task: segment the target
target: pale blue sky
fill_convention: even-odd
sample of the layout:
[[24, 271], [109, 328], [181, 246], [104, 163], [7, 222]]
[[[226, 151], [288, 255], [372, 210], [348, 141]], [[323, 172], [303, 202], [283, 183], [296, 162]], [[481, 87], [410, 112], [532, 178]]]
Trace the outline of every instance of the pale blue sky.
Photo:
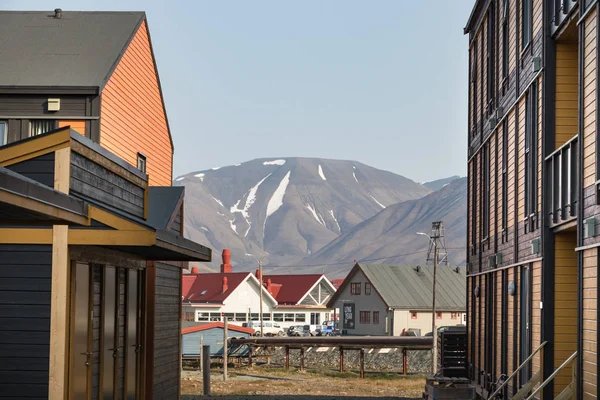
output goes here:
[[238, 163], [260, 157], [302, 156], [355, 160], [421, 181], [466, 173], [467, 105], [467, 39], [462, 32], [474, 0], [300, 1], [158, 1], [150, 0], [90, 1], [86, 0], [22, 1], [0, 0], [1, 9], [28, 10], [141, 10], [146, 11], [175, 145], [174, 176], [192, 171]]

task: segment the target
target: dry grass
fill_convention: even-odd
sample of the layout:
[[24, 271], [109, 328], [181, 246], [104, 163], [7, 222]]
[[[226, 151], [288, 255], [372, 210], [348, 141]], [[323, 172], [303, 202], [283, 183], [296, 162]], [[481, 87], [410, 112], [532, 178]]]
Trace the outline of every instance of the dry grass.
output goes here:
[[[316, 371], [304, 372], [269, 368], [255, 367], [253, 368], [240, 368], [230, 372], [231, 378], [228, 382], [222, 382], [222, 375], [213, 375], [211, 381], [211, 394], [215, 396], [232, 395], [247, 395], [296, 396], [300, 395], [323, 396], [395, 397], [420, 398], [425, 385], [425, 380], [423, 376], [406, 376], [391, 374], [369, 374], [362, 380], [357, 374], [349, 372], [342, 373], [330, 371]], [[189, 371], [182, 375], [181, 394], [197, 395], [202, 394], [202, 377], [200, 373]], [[261, 379], [244, 375], [267, 376], [279, 379]]]

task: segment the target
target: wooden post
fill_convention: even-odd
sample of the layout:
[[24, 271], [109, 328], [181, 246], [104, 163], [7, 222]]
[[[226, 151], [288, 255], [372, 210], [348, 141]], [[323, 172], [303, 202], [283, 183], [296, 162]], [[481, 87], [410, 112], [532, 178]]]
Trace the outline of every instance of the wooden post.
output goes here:
[[210, 345], [204, 345], [203, 348], [202, 360], [203, 364], [203, 389], [205, 397], [210, 395]]
[[227, 382], [227, 377], [228, 373], [227, 369], [228, 357], [228, 342], [227, 344], [228, 336], [228, 318], [226, 317], [224, 318], [223, 349], [223, 380]]
[[248, 359], [249, 367], [252, 367], [253, 365], [253, 357], [252, 359], [253, 353], [253, 348], [250, 344], [250, 346], [248, 346]]
[[289, 370], [289, 346], [286, 346], [285, 349], [285, 369], [288, 370]]
[[364, 350], [365, 349], [361, 348], [359, 354], [360, 373], [360, 378], [364, 378]]
[[407, 349], [405, 348], [402, 349], [403, 361], [403, 375], [407, 375]]
[[300, 370], [303, 371], [304, 371], [305, 367], [305, 351], [304, 347], [301, 347], [300, 352]]
[[339, 348], [340, 356], [340, 372], [344, 373], [344, 352], [343, 347], [341, 347]]

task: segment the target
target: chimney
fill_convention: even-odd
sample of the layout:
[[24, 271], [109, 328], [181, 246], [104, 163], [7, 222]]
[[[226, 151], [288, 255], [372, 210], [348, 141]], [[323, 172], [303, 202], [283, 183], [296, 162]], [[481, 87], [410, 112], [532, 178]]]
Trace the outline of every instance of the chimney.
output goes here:
[[225, 293], [228, 289], [227, 277], [223, 277], [222, 289], [222, 293]]
[[271, 279], [267, 279], [267, 283], [266, 288], [268, 292], [272, 295], [273, 294], [272, 291], [272, 283]]
[[231, 253], [229, 249], [224, 249], [222, 252], [222, 256], [221, 273], [231, 273], [232, 271], [232, 266], [230, 263], [231, 257]]
[[58, 8], [57, 7], [54, 11], [55, 15], [54, 13], [54, 18], [57, 19], [63, 18], [62, 17], [62, 9]]
[[192, 267], [191, 272], [191, 274], [198, 274], [199, 272], [198, 268], [196, 267]]
[[260, 269], [257, 269], [255, 273], [256, 278], [260, 281], [261, 279]]

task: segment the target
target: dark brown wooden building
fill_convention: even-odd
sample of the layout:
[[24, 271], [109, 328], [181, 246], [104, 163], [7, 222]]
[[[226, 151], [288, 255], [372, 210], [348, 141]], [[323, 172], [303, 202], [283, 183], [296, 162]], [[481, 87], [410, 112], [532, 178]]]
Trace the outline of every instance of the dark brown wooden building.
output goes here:
[[173, 146], [144, 13], [56, 12], [0, 12], [0, 54], [3, 60], [0, 76], [0, 398], [68, 399], [175, 399], [179, 393], [180, 363], [181, 272], [188, 261], [210, 261], [212, 250], [183, 238], [183, 189], [171, 187]]
[[525, 394], [542, 384], [544, 398], [597, 398], [600, 376], [597, 372], [598, 359], [598, 263], [600, 240], [598, 225], [600, 168], [597, 108], [598, 50], [599, 2], [592, 0], [477, 0], [465, 29], [469, 37], [469, 69], [468, 196], [468, 272], [467, 299], [470, 377], [482, 397], [487, 398], [503, 381], [503, 375], [512, 377], [501, 394], [506, 398]]

